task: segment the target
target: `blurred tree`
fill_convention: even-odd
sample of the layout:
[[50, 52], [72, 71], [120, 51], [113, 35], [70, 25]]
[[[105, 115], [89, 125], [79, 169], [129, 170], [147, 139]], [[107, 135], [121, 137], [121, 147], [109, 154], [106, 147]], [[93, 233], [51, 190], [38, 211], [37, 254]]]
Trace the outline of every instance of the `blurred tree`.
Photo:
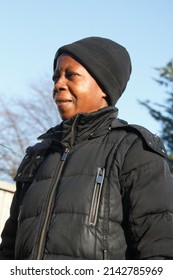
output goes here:
[[36, 85], [30, 85], [30, 90], [31, 94], [28, 97], [20, 95], [13, 100], [11, 97], [9, 101], [1, 95], [0, 98], [0, 129], [1, 133], [0, 142], [0, 180], [12, 180], [15, 175], [20, 162], [24, 155], [27, 147], [34, 144], [38, 136], [43, 133], [52, 126], [57, 125], [60, 121], [59, 115], [56, 106], [53, 101], [51, 91], [52, 93], [52, 84], [45, 78]]
[[173, 174], [173, 60], [170, 60], [165, 67], [155, 68], [159, 75], [159, 78], [154, 80], [160, 85], [163, 86], [167, 89], [166, 92], [165, 104], [152, 103], [152, 102], [148, 100], [141, 102], [140, 100], [140, 104], [141, 104], [147, 108], [151, 116], [157, 121], [161, 123], [161, 135], [160, 135], [166, 145], [169, 157], [171, 171], [172, 171]]

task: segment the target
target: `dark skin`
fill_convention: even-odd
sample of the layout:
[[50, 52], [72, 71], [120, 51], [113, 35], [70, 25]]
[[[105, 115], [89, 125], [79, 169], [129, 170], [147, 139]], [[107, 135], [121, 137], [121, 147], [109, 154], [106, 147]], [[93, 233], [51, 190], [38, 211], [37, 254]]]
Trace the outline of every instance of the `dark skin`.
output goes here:
[[64, 120], [68, 119], [79, 113], [90, 113], [98, 110], [109, 105], [106, 100], [106, 94], [102, 90], [94, 79], [82, 65], [75, 60], [70, 56], [66, 54], [62, 54], [58, 59], [56, 68], [53, 77], [54, 85], [53, 98], [57, 105], [61, 118]]

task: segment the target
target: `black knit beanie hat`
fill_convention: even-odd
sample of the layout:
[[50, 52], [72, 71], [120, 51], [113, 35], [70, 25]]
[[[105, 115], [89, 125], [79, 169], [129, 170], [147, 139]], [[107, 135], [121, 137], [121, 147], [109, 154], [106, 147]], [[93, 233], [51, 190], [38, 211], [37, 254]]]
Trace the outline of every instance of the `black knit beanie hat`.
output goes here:
[[108, 104], [114, 106], [122, 94], [125, 89], [131, 73], [131, 62], [130, 57], [126, 49], [122, 46], [115, 42], [111, 40], [106, 38], [96, 37], [88, 37], [67, 45], [60, 47], [56, 53], [53, 66], [55, 72], [58, 57], [63, 53], [66, 53], [70, 55], [77, 61], [86, 68], [86, 69], [90, 74], [97, 82], [102, 89], [108, 96]]

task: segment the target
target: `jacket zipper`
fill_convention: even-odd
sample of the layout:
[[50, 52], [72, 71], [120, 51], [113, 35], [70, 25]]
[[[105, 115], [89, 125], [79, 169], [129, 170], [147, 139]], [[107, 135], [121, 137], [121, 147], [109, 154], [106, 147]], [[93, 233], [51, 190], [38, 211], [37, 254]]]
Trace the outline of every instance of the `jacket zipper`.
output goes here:
[[37, 260], [43, 259], [42, 258], [42, 256], [44, 248], [47, 227], [51, 213], [52, 209], [52, 207], [54, 200], [55, 196], [55, 192], [57, 188], [57, 185], [61, 176], [62, 171], [65, 161], [70, 150], [69, 148], [66, 148], [61, 158], [60, 166], [58, 166], [58, 174], [56, 171], [55, 174], [56, 178], [52, 188], [52, 190], [49, 196], [48, 205], [47, 203], [46, 213], [42, 227], [41, 232], [39, 239], [39, 243], [37, 248], [36, 257], [33, 258]]
[[55, 191], [56, 191], [59, 180], [60, 179], [64, 164], [68, 154], [70, 151], [74, 144], [75, 136], [75, 128], [79, 115], [77, 115], [75, 119], [71, 128], [71, 133], [70, 146], [71, 148], [66, 148], [61, 158], [61, 162], [56, 171], [54, 176], [55, 178], [55, 182], [53, 183], [52, 190], [49, 196], [48, 204], [47, 205], [46, 212], [41, 230], [39, 241], [39, 243], [36, 250], [34, 251], [37, 253], [33, 253], [33, 259], [39, 260], [42, 259], [43, 252], [45, 243], [46, 234], [47, 226], [49, 222], [50, 214], [51, 216], [52, 207], [55, 197]]
[[97, 174], [94, 189], [91, 205], [91, 206], [88, 219], [88, 224], [94, 226], [96, 225], [98, 213], [99, 206], [101, 194], [104, 178], [105, 173], [105, 169], [99, 167], [97, 171]]

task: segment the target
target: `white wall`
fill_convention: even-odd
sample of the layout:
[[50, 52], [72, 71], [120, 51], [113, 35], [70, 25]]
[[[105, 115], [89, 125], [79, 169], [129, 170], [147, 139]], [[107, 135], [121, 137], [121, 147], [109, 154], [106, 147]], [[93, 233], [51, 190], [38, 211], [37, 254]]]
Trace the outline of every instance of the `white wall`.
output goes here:
[[[6, 221], [9, 216], [10, 211], [10, 207], [12, 199], [15, 189], [15, 184], [3, 181], [0, 181], [0, 236]], [[0, 237], [0, 241], [1, 241], [1, 237]]]

